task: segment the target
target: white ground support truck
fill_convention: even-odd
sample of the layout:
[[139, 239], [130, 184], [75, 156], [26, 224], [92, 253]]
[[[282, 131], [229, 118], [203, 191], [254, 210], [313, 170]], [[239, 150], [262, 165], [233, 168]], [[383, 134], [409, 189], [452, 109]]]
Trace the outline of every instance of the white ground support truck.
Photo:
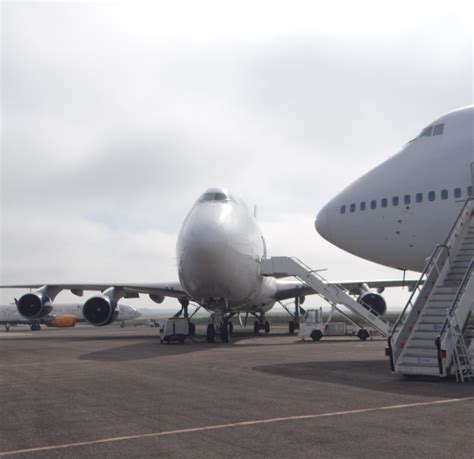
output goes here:
[[370, 336], [367, 330], [363, 328], [357, 327], [353, 323], [347, 322], [330, 322], [332, 314], [326, 323], [324, 324], [322, 308], [317, 309], [310, 309], [306, 310], [300, 322], [300, 324], [298, 336], [303, 339], [310, 338], [314, 341], [319, 341], [324, 336], [356, 336], [361, 340], [365, 341]]
[[163, 320], [159, 322], [160, 328], [160, 342], [165, 343], [178, 342], [182, 344], [189, 335], [189, 323], [188, 318], [180, 317], [182, 318], [172, 318]]
[[298, 336], [304, 340], [306, 338], [310, 338], [314, 341], [318, 341], [322, 338], [323, 334], [323, 319], [322, 308], [317, 309], [306, 310], [300, 322]]

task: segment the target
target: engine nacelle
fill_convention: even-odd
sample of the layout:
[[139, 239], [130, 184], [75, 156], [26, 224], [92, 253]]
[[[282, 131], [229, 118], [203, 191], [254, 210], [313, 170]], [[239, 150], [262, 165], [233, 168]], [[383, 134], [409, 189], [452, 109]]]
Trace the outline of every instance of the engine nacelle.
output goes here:
[[382, 295], [376, 292], [372, 291], [368, 291], [360, 295], [358, 299], [358, 302], [364, 305], [368, 306], [379, 315], [385, 314], [387, 307], [386, 302]]
[[21, 316], [27, 319], [37, 319], [43, 317], [47, 315], [51, 312], [52, 308], [51, 302], [49, 297], [39, 292], [29, 293], [25, 294], [16, 302], [17, 310]]
[[119, 310], [117, 302], [104, 295], [89, 298], [83, 305], [82, 312], [84, 319], [89, 323], [95, 326], [103, 326], [108, 325], [114, 321], [118, 317]]
[[161, 295], [153, 294], [149, 294], [149, 298], [156, 303], [160, 304], [164, 301], [165, 297]]

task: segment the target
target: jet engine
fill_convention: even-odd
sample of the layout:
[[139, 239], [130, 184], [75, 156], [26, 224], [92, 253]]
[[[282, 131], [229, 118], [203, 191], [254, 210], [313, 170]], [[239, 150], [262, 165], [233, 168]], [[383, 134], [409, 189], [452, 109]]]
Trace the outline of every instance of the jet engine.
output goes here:
[[161, 295], [153, 294], [149, 294], [149, 298], [156, 303], [161, 304], [164, 300], [165, 297]]
[[51, 312], [52, 308], [50, 298], [40, 292], [34, 292], [25, 294], [16, 302], [18, 313], [23, 317], [27, 319], [37, 319], [43, 317], [47, 315]]
[[82, 310], [83, 318], [89, 323], [95, 326], [103, 326], [108, 325], [114, 321], [118, 315], [119, 309], [116, 301], [104, 295], [96, 296], [89, 299], [84, 303]]
[[368, 306], [375, 312], [379, 315], [385, 314], [387, 308], [386, 301], [380, 293], [373, 291], [367, 291], [359, 295], [358, 302], [364, 305]]

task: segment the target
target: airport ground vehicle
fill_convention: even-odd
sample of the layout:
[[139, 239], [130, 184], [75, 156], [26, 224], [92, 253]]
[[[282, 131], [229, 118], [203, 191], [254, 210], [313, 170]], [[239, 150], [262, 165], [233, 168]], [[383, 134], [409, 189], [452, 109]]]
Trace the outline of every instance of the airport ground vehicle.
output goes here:
[[174, 317], [160, 321], [160, 342], [162, 343], [166, 342], [167, 343], [175, 342], [184, 343], [187, 336], [189, 336], [190, 330], [188, 319], [183, 317], [178, 318]]
[[307, 310], [304, 314], [300, 322], [299, 331], [298, 336], [303, 339], [310, 338], [314, 341], [318, 341], [322, 338], [323, 334], [323, 317], [322, 308]]
[[300, 322], [298, 336], [303, 339], [310, 338], [314, 341], [319, 341], [324, 336], [357, 336], [360, 340], [365, 341], [370, 336], [368, 331], [366, 329], [357, 327], [352, 323], [348, 321], [338, 322], [331, 322], [331, 316], [329, 317], [327, 322], [324, 323], [322, 308], [317, 309], [310, 309], [306, 310]]

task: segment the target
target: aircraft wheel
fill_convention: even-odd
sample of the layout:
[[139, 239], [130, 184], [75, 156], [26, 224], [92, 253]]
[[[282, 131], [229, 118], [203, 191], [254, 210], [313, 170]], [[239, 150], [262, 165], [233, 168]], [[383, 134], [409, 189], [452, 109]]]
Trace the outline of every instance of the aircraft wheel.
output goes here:
[[254, 334], [259, 334], [260, 326], [258, 321], [255, 321], [254, 324]]
[[229, 341], [229, 325], [226, 319], [221, 326], [221, 341], [224, 343], [228, 343]]
[[360, 329], [357, 334], [357, 337], [362, 341], [364, 341], [368, 339], [369, 338], [369, 334], [367, 330], [365, 329]]
[[289, 334], [292, 335], [294, 334], [295, 330], [295, 323], [294, 321], [290, 321], [289, 324]]
[[321, 331], [319, 330], [313, 330], [310, 336], [311, 337], [313, 341], [317, 341], [321, 340], [322, 336], [323, 336]]
[[270, 333], [270, 325], [268, 321], [265, 321], [264, 328], [266, 334]]
[[209, 324], [207, 327], [206, 336], [207, 343], [214, 343], [215, 341], [215, 329], [213, 324]]
[[229, 322], [229, 335], [232, 335], [233, 333], [233, 329], [234, 327], [232, 322]]

